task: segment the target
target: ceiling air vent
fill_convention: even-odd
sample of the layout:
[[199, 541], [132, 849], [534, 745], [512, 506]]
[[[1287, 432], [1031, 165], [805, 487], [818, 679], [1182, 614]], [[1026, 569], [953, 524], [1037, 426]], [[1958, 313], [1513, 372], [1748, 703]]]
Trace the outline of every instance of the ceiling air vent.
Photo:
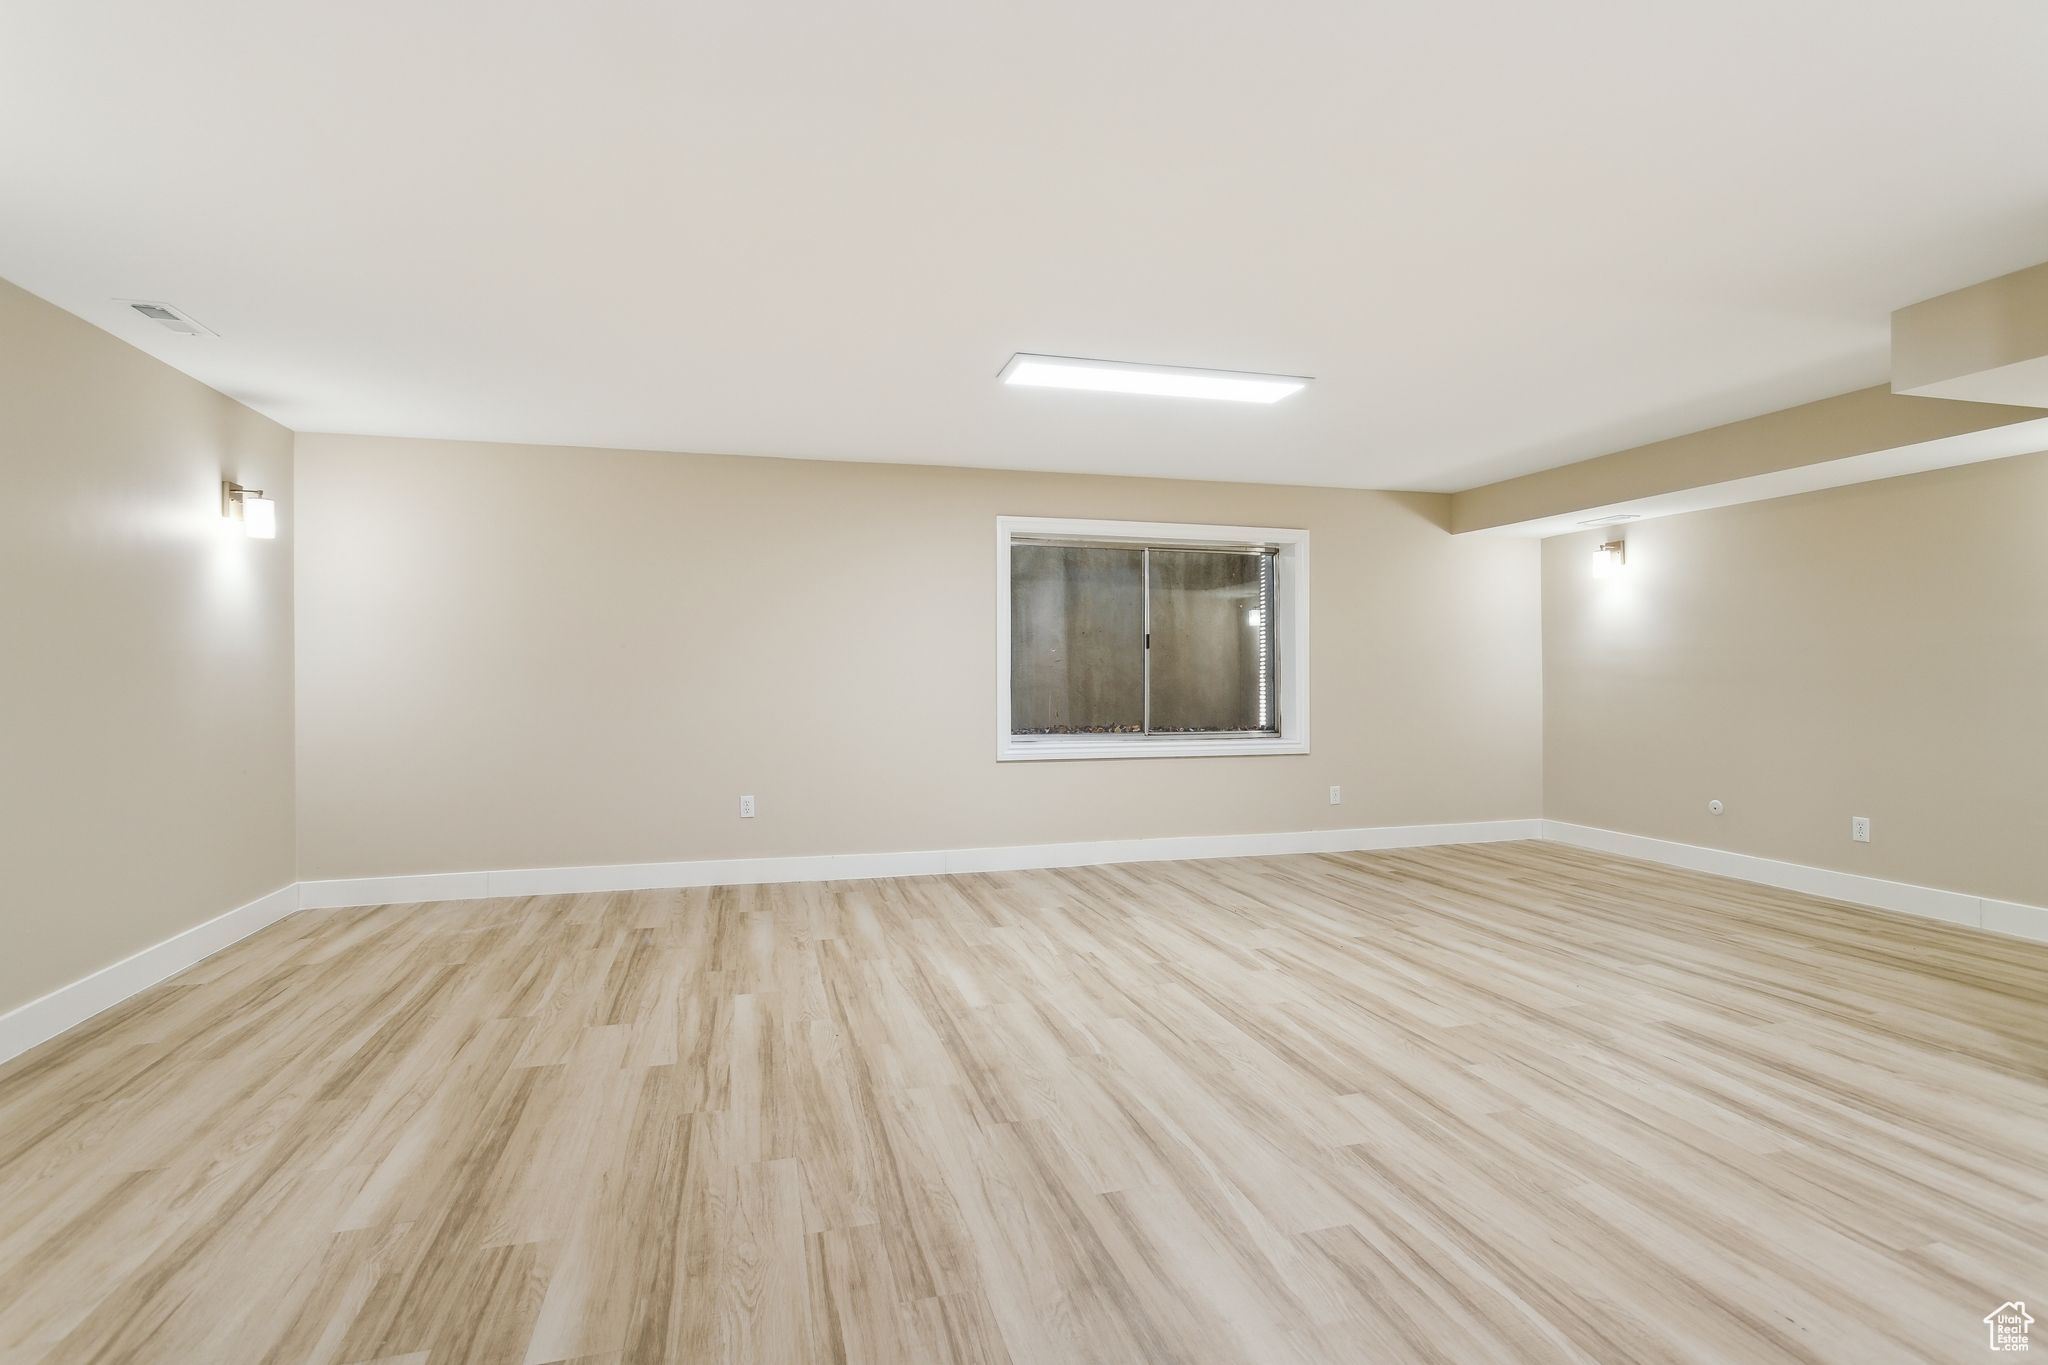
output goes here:
[[1618, 524], [1633, 520], [1640, 519], [1640, 514], [1620, 513], [1578, 522], [1581, 527], [1598, 527]]
[[176, 333], [189, 336], [215, 336], [216, 334], [174, 306], [160, 302], [133, 300], [117, 300], [137, 313]]

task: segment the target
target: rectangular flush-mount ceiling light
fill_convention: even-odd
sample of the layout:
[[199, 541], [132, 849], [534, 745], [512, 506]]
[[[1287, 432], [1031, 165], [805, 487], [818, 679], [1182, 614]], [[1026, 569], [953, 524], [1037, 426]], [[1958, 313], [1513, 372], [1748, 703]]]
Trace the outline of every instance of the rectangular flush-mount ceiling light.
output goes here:
[[1019, 353], [1013, 356], [998, 376], [1007, 385], [1271, 404], [1302, 390], [1310, 379], [1301, 377]]

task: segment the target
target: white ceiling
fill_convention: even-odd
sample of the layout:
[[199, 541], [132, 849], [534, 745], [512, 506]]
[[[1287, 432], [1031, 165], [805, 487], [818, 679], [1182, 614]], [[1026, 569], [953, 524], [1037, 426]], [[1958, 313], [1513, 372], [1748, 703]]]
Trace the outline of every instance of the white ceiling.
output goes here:
[[[2036, 0], [1764, 0], [1221, 4], [1208, 0], [869, 0], [811, 4], [500, 0], [8, 0], [0, 9], [0, 273], [295, 428], [1380, 487], [1454, 489], [1884, 381], [1892, 308], [2048, 258], [2048, 5]], [[1316, 375], [1310, 390], [1273, 408], [1004, 389], [993, 376], [1016, 350]], [[115, 298], [166, 299], [221, 334], [188, 341], [123, 313]]]

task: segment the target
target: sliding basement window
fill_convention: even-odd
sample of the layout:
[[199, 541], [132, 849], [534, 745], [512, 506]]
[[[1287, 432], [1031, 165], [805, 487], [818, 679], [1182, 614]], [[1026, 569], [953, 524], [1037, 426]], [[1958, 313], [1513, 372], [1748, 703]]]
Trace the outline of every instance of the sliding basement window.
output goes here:
[[998, 758], [1006, 760], [1270, 754], [1307, 752], [1307, 532], [1289, 529], [1000, 517], [998, 524]]

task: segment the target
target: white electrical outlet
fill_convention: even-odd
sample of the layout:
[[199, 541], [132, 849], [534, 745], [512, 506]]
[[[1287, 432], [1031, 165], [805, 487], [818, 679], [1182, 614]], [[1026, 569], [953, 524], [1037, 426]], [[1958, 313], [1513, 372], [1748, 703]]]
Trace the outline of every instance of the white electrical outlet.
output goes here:
[[755, 799], [754, 795], [741, 795], [740, 800], [740, 808], [739, 813], [742, 818], [753, 818], [756, 814]]
[[1329, 803], [1334, 806], [1342, 804], [1342, 789], [1341, 785], [1332, 785], [1329, 790]]
[[1871, 822], [1869, 817], [1852, 817], [1852, 841], [1866, 843], [1871, 842]]

